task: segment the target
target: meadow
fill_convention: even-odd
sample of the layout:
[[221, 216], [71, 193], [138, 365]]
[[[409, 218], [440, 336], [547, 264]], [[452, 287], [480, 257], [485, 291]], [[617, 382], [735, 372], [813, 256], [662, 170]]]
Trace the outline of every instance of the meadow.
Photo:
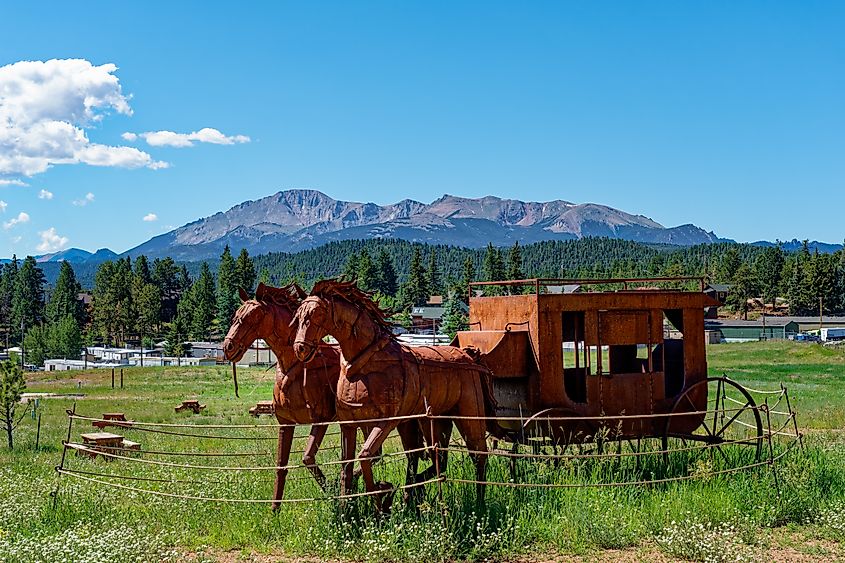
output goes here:
[[[541, 482], [592, 482], [664, 475], [666, 471], [700, 471], [700, 478], [657, 485], [552, 489], [490, 488], [484, 509], [476, 505], [473, 486], [445, 482], [441, 506], [436, 485], [425, 486], [421, 502], [406, 506], [398, 495], [390, 516], [374, 517], [366, 499], [343, 503], [324, 501], [286, 504], [274, 515], [267, 504], [212, 502], [162, 496], [107, 485], [114, 483], [178, 495], [233, 499], [269, 499], [274, 472], [261, 469], [230, 471], [224, 467], [263, 468], [274, 464], [275, 436], [271, 418], [249, 418], [247, 408], [270, 397], [273, 374], [261, 368], [239, 369], [240, 398], [233, 397], [230, 368], [126, 368], [124, 389], [112, 389], [110, 371], [29, 373], [28, 392], [83, 394], [83, 398], [40, 398], [41, 428], [36, 450], [36, 419], [28, 417], [18, 431], [15, 451], [0, 448], [0, 561], [197, 561], [296, 558], [381, 561], [391, 560], [604, 559], [688, 559], [701, 561], [783, 559], [828, 560], [845, 556], [845, 439], [845, 352], [810, 344], [773, 342], [712, 346], [707, 349], [710, 373], [727, 375], [755, 389], [777, 389], [786, 384], [804, 436], [804, 449], [790, 451], [777, 465], [777, 480], [768, 466], [725, 475], [711, 475], [728, 461], [711, 456], [673, 458], [670, 469], [661, 466], [660, 456], [645, 457], [635, 466], [612, 459], [577, 461], [559, 466], [541, 461], [519, 462], [520, 477]], [[65, 466], [101, 483], [56, 474], [68, 428], [67, 410], [75, 404], [79, 414], [96, 417], [117, 410], [136, 420], [203, 425], [264, 425], [268, 427], [208, 430], [178, 429], [201, 438], [132, 429], [117, 429], [149, 451], [182, 452], [182, 456], [146, 455], [111, 462], [66, 454]], [[303, 468], [289, 474], [286, 499], [320, 497], [320, 490]], [[330, 432], [319, 457], [336, 489], [337, 436]], [[396, 456], [377, 464], [377, 478], [399, 483], [404, 479], [404, 459]], [[508, 459], [492, 459], [488, 477], [505, 482], [512, 477]], [[197, 398], [208, 407], [199, 415], [175, 412], [173, 407], [185, 398]], [[456, 455], [446, 473], [451, 477], [471, 476], [471, 464]], [[73, 422], [72, 439], [92, 429], [89, 421]], [[385, 450], [399, 448], [392, 439]]]

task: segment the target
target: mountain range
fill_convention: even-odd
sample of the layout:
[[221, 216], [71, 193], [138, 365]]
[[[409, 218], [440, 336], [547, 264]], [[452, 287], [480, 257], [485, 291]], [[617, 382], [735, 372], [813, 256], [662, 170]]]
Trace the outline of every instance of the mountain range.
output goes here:
[[446, 195], [429, 204], [407, 199], [394, 204], [381, 205], [336, 200], [316, 190], [294, 189], [237, 205], [228, 210], [193, 222], [152, 239], [124, 253], [133, 257], [144, 254], [151, 258], [169, 256], [177, 260], [202, 260], [218, 257], [227, 243], [235, 253], [245, 247], [252, 255], [275, 251], [295, 252], [317, 247], [331, 241], [374, 238], [397, 238], [410, 241], [469, 247], [485, 246], [489, 241], [498, 246], [512, 245], [515, 240], [525, 244], [545, 240], [561, 240], [586, 237], [611, 237], [647, 243], [690, 245], [721, 240], [713, 233], [690, 224], [667, 228], [647, 217], [592, 203], [577, 204], [561, 200], [546, 202], [526, 202], [489, 196], [477, 199]]
[[[205, 217], [153, 238], [119, 255], [105, 248], [92, 253], [75, 248], [36, 257], [39, 262], [55, 262], [65, 260], [75, 263], [100, 262], [122, 256], [136, 257], [143, 254], [150, 258], [170, 256], [179, 261], [195, 261], [217, 259], [227, 243], [235, 253], [245, 248], [253, 255], [276, 251], [295, 252], [318, 247], [328, 242], [353, 239], [394, 238], [410, 241], [476, 248], [491, 242], [497, 246], [511, 245], [516, 241], [525, 244], [546, 240], [563, 240], [587, 237], [610, 237], [652, 244], [656, 243], [683, 246], [729, 240], [691, 224], [668, 228], [645, 216], [631, 214], [608, 206], [592, 203], [577, 204], [568, 201], [528, 202], [491, 196], [473, 198], [445, 195], [429, 204], [407, 199], [387, 205], [336, 200], [317, 190], [290, 189], [263, 198], [243, 202], [226, 211]], [[842, 246], [813, 241], [809, 246], [822, 252], [834, 252]], [[796, 250], [802, 245], [798, 240], [782, 243], [785, 250]], [[751, 244], [762, 246], [775, 244], [765, 240]]]

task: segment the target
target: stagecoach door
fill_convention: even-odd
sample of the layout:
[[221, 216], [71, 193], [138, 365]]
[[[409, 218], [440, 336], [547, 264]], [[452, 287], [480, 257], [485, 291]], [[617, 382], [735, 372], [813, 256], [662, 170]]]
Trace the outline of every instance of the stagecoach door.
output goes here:
[[[665, 398], [663, 371], [663, 312], [659, 310], [600, 310], [587, 312], [587, 344], [590, 349], [591, 366], [587, 380], [587, 402], [593, 406], [598, 405], [599, 412], [608, 415], [624, 414], [628, 415], [651, 414], [655, 412], [655, 405]], [[653, 419], [640, 419], [626, 423], [623, 433], [651, 434]]]

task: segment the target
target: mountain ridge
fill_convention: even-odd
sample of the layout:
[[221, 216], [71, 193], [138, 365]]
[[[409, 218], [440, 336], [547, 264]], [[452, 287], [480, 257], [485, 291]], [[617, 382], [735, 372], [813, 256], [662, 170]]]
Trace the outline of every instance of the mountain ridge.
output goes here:
[[561, 199], [544, 202], [527, 202], [490, 196], [470, 198], [445, 194], [428, 205], [408, 198], [388, 205], [338, 200], [314, 189], [290, 189], [254, 200], [246, 201], [153, 238], [123, 253], [133, 257], [144, 254], [151, 258], [169, 256], [179, 260], [200, 260], [218, 256], [227, 243], [235, 252], [244, 247], [252, 254], [284, 250], [290, 252], [313, 248], [331, 241], [358, 238], [398, 238], [414, 242], [425, 242], [470, 247], [484, 246], [489, 242], [499, 246], [542, 241], [604, 236], [640, 242], [685, 245], [722, 241], [717, 235], [691, 224], [668, 228], [643, 215], [636, 215], [604, 205], [593, 203], [577, 204]]

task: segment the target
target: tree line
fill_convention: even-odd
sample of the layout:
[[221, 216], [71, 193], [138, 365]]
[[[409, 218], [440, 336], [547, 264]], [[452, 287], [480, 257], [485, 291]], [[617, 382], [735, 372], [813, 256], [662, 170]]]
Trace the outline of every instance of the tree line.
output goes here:
[[[729, 307], [747, 316], [749, 299], [756, 298], [772, 307], [786, 308], [794, 315], [845, 313], [845, 250], [829, 253], [811, 252], [806, 242], [798, 251], [785, 251], [778, 245], [762, 247], [732, 243], [720, 243], [683, 247], [643, 244], [606, 237], [564, 241], [550, 241], [500, 248], [491, 245], [474, 249], [388, 239], [333, 242], [316, 249], [295, 253], [272, 253], [251, 257], [245, 249], [235, 257], [228, 246], [215, 262], [179, 263], [170, 258], [121, 258], [99, 264], [88, 292], [91, 301], [79, 300], [83, 289], [71, 264], [62, 262], [56, 282], [48, 286], [41, 268], [32, 257], [11, 260], [0, 268], [0, 325], [8, 345], [23, 345], [32, 364], [49, 357], [77, 358], [82, 346], [96, 344], [153, 343], [165, 338], [169, 355], [185, 353], [183, 342], [218, 338], [226, 331], [239, 304], [238, 287], [252, 293], [258, 281], [280, 286], [295, 280], [307, 289], [316, 279], [344, 275], [375, 294], [382, 305], [396, 313], [398, 322], [407, 322], [409, 308], [425, 303], [431, 294], [449, 296], [445, 322], [450, 329], [462, 326], [462, 313], [457, 301], [466, 301], [471, 281], [546, 277], [571, 279], [632, 277], [705, 276], [711, 281], [731, 284]], [[517, 290], [486, 288], [486, 293]]]

